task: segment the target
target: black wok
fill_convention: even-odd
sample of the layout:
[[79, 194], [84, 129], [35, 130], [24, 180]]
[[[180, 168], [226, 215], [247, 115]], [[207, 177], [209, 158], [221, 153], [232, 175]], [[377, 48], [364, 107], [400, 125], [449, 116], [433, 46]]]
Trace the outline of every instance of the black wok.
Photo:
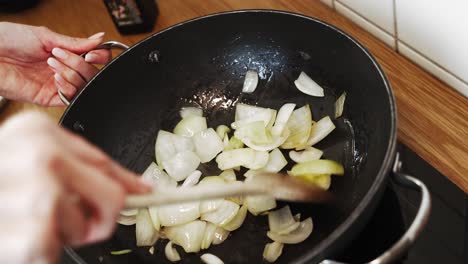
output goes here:
[[[211, 127], [232, 122], [236, 102], [242, 102], [278, 109], [283, 103], [294, 102], [299, 106], [310, 104], [315, 121], [326, 115], [334, 116], [334, 101], [344, 91], [348, 92], [343, 117], [334, 121], [338, 129], [316, 147], [324, 150], [324, 157], [342, 162], [347, 173], [343, 176], [333, 177], [331, 191], [338, 197], [335, 203], [326, 205], [292, 204], [293, 213], [301, 212], [303, 217], [312, 216], [315, 230], [306, 241], [297, 245], [287, 245], [277, 263], [315, 263], [332, 256], [349, 243], [364, 226], [380, 199], [396, 154], [396, 113], [394, 97], [384, 73], [369, 52], [353, 39], [341, 31], [321, 21], [300, 15], [275, 11], [255, 10], [221, 13], [185, 22], [153, 35], [127, 50], [102, 70], [72, 102], [61, 120], [63, 126], [81, 135], [101, 148], [126, 167], [141, 173], [154, 158], [155, 135], [159, 129], [171, 130], [180, 119], [178, 112], [182, 106], [195, 105], [202, 107]], [[75, 250], [67, 248], [67, 252], [79, 263], [170, 263], [164, 256], [164, 242], [158, 241], [155, 246], [155, 254], [151, 255], [146, 248], [136, 248], [134, 228], [120, 226], [111, 240]], [[234, 232], [226, 242], [207, 250], [229, 263], [261, 263], [264, 244], [270, 241], [266, 236], [267, 218], [249, 216], [242, 227]], [[292, 83], [303, 70], [325, 89], [325, 98], [314, 98], [299, 92]], [[253, 94], [240, 94], [246, 69], [256, 69], [260, 77], [258, 88]], [[199, 254], [186, 254], [179, 248], [183, 263], [200, 263]], [[216, 164], [201, 167], [205, 176], [219, 173]], [[131, 248], [133, 253], [121, 256], [111, 256], [109, 251]]]

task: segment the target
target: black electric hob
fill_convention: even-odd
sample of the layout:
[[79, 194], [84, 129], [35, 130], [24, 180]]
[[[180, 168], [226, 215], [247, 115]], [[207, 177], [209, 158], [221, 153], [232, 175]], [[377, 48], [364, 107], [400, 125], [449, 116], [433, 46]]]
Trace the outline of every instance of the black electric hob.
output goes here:
[[[397, 264], [468, 264], [468, 196], [460, 189], [404, 145], [399, 143], [398, 149], [403, 166], [401, 171], [422, 180], [430, 190], [432, 198], [432, 211], [427, 226], [414, 245], [404, 257], [397, 262]], [[418, 209], [420, 197], [419, 192], [403, 188], [390, 183], [374, 215], [365, 229], [356, 239], [340, 256], [336, 256], [336, 260], [349, 263], [365, 263], [371, 261], [395, 243], [411, 223]], [[70, 264], [75, 263], [65, 254], [59, 264]]]

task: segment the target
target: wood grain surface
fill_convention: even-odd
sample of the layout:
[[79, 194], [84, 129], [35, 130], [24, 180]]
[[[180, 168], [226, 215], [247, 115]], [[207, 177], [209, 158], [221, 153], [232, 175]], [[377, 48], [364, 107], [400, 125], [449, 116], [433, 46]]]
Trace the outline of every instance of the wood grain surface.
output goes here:
[[[158, 31], [185, 20], [211, 13], [230, 10], [255, 8], [287, 10], [319, 18], [340, 28], [354, 37], [369, 49], [383, 67], [390, 81], [397, 99], [398, 115], [398, 139], [405, 144], [461, 188], [468, 194], [468, 100], [437, 79], [391, 49], [362, 29], [318, 1], [292, 0], [157, 0], [160, 12], [154, 32]], [[35, 25], [42, 25], [61, 33], [81, 37], [86, 37], [101, 31], [107, 32], [106, 40], [116, 40], [132, 45], [149, 34], [123, 36], [118, 33], [105, 9], [103, 2], [98, 0], [65, 1], [61, 0], [43, 0], [35, 8], [15, 14], [0, 14], [0, 20]], [[31, 109], [45, 112], [58, 121], [64, 108], [45, 108], [17, 102], [11, 102], [0, 114], [0, 124], [16, 113]]]

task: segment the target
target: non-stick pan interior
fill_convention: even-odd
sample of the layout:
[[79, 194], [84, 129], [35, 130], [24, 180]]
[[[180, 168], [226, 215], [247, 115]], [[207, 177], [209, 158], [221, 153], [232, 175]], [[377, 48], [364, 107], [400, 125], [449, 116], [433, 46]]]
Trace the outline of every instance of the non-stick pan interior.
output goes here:
[[[334, 102], [343, 91], [347, 92], [344, 116], [333, 121], [338, 128], [326, 139], [315, 146], [325, 151], [324, 157], [345, 163], [346, 176], [333, 176], [331, 190], [337, 197], [336, 203], [327, 205], [292, 204], [293, 213], [301, 212], [303, 218], [313, 216], [314, 231], [307, 241], [297, 245], [286, 245], [278, 263], [288, 263], [307, 259], [316, 261], [323, 256], [325, 245], [320, 243], [346, 221], [375, 182], [381, 183], [384, 176], [380, 171], [394, 133], [392, 111], [393, 107], [386, 82], [372, 59], [351, 39], [323, 23], [305, 17], [282, 13], [259, 11], [222, 14], [192, 21], [155, 35], [132, 48], [104, 69], [86, 88], [65, 114], [62, 124], [87, 138], [128, 168], [141, 173], [154, 158], [155, 137], [159, 129], [171, 130], [180, 119], [179, 108], [191, 105], [202, 107], [210, 127], [233, 122], [235, 103], [242, 102], [278, 109], [283, 103], [310, 104], [315, 121], [328, 114], [334, 119]], [[157, 241], [154, 256], [148, 252], [148, 248], [136, 248], [135, 243], [134, 227], [120, 227], [109, 241], [76, 250], [78, 255], [87, 263], [169, 263], [164, 256], [165, 241]], [[267, 243], [267, 216], [253, 218], [250, 214], [242, 228], [233, 232], [225, 243], [206, 250], [217, 255], [227, 263], [261, 263], [263, 246]], [[316, 98], [303, 94], [296, 89], [293, 82], [303, 70], [325, 89], [325, 98]], [[252, 94], [241, 94], [244, 75], [248, 68], [258, 70], [260, 80], [257, 90]], [[183, 263], [199, 263], [199, 254], [186, 254], [179, 248]], [[203, 175], [217, 175], [219, 171], [214, 162], [202, 166]], [[111, 257], [110, 250], [133, 249], [131, 254]], [[335, 240], [344, 239], [337, 236]]]

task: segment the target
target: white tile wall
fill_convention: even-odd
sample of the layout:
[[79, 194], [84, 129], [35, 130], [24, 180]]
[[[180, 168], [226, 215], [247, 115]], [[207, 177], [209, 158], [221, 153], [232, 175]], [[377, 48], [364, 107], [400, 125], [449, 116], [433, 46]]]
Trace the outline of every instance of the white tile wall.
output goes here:
[[468, 98], [468, 0], [344, 0], [320, 0], [325, 3], [363, 28], [403, 55], [407, 57], [464, 95]]
[[391, 35], [395, 35], [395, 25], [393, 3], [394, 0], [339, 0], [336, 2], [339, 2], [355, 12], [366, 18]]
[[336, 11], [345, 16], [375, 36], [381, 40], [385, 43], [395, 49], [395, 38], [391, 35], [380, 28], [374, 24], [369, 22], [366, 18], [356, 13], [344, 5], [337, 1], [336, 0], [335, 5]]
[[396, 0], [396, 9], [398, 28], [398, 39], [403, 42], [445, 69], [457, 76], [468, 84], [468, 0]]

